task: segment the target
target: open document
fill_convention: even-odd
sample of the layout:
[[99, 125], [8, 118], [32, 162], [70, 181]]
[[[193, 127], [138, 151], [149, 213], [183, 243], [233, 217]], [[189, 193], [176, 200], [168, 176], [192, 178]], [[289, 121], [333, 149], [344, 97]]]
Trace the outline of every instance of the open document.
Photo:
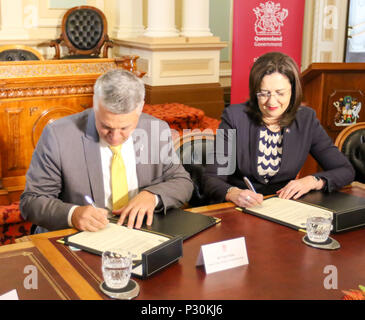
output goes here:
[[176, 261], [182, 256], [183, 250], [183, 240], [187, 239], [196, 234], [220, 222], [220, 219], [196, 213], [189, 212], [176, 208], [168, 210], [166, 215], [155, 214], [151, 227], [143, 225], [141, 229], [129, 229], [124, 226], [120, 226], [114, 223], [109, 223], [106, 228], [95, 232], [91, 232], [83, 231], [73, 235], [64, 238], [65, 244], [96, 254], [101, 255], [105, 251], [111, 251], [116, 249], [120, 249], [131, 252], [135, 257], [133, 273], [143, 277], [147, 277]]
[[78, 247], [85, 250], [100, 254], [104, 251], [109, 251], [113, 249], [122, 249], [130, 252], [135, 255], [137, 260], [141, 260], [142, 253], [143, 253], [171, 239], [169, 237], [150, 232], [147, 232], [136, 229], [130, 229], [124, 226], [120, 226], [113, 223], [109, 223], [106, 228], [95, 232], [84, 231], [68, 237], [68, 242], [70, 245]]
[[73, 235], [68, 236], [64, 238], [66, 245], [70, 245], [92, 253], [101, 255], [105, 251], [128, 251], [134, 255], [134, 261], [133, 274], [145, 278], [164, 268], [179, 259], [182, 255], [182, 237], [176, 237], [165, 235], [152, 231], [132, 229], [112, 223], [109, 223], [104, 229], [94, 232], [83, 231]]
[[270, 220], [283, 224], [296, 229], [301, 229], [306, 227], [306, 221], [309, 216], [312, 215], [327, 217], [328, 214], [333, 215], [332, 211], [319, 207], [313, 205], [307, 204], [292, 200], [282, 199], [277, 197], [273, 197], [263, 201], [261, 205], [244, 209], [244, 211], [264, 218]]

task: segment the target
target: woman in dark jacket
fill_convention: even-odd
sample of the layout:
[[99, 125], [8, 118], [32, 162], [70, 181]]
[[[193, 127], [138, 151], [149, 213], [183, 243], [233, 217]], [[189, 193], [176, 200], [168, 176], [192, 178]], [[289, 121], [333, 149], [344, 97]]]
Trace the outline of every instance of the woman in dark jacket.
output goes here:
[[[288, 56], [279, 52], [270, 52], [259, 57], [255, 62], [250, 72], [249, 81], [250, 99], [244, 104], [231, 105], [224, 110], [221, 123], [217, 135], [217, 147], [215, 151], [214, 164], [208, 165], [204, 179], [204, 192], [215, 202], [233, 201], [237, 206], [248, 207], [261, 203], [264, 195], [276, 193], [280, 197], [285, 199], [298, 198], [311, 190], [322, 190], [330, 192], [350, 183], [354, 178], [354, 171], [348, 160], [336, 147], [319, 122], [313, 109], [300, 105], [302, 100], [302, 91], [298, 69], [294, 61]], [[306, 160], [310, 153], [323, 169], [323, 171], [297, 179], [296, 177]], [[245, 176], [251, 181], [257, 193], [249, 190], [243, 180]], [[224, 159], [228, 159], [229, 166], [224, 169]]]

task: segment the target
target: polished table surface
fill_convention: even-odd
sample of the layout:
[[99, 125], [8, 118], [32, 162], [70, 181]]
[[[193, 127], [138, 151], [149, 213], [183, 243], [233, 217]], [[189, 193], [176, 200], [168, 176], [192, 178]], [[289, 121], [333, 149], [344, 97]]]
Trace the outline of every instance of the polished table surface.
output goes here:
[[[305, 245], [302, 241], [304, 233], [289, 228], [239, 211], [230, 202], [218, 205], [196, 208], [192, 211], [214, 216], [223, 219], [220, 223], [184, 241], [182, 259], [145, 280], [135, 278], [140, 287], [140, 295], [135, 299], [168, 300], [192, 300], [209, 299], [218, 300], [233, 299], [340, 299], [344, 296], [341, 290], [356, 289], [360, 283], [365, 285], [365, 229], [331, 235], [341, 244], [341, 248], [333, 251], [316, 249]], [[56, 242], [57, 237], [75, 233], [74, 228], [27, 237], [31, 241], [0, 247], [0, 253], [21, 250], [21, 247], [36, 247], [80, 299], [107, 299], [98, 289], [98, 284], [101, 280], [100, 257], [84, 252], [73, 252], [67, 247]], [[204, 267], [196, 267], [196, 261], [202, 245], [235, 238], [245, 236], [249, 264], [231, 269], [210, 274], [205, 273]], [[365, 197], [365, 190], [357, 187], [343, 191], [356, 195]], [[328, 283], [332, 284], [336, 288], [328, 288]], [[330, 274], [326, 268], [330, 268]]]

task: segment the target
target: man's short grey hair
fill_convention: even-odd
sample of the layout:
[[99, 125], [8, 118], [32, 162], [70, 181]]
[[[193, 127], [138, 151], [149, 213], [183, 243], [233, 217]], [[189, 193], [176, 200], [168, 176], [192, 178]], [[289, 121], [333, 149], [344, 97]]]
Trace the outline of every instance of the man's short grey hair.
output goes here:
[[100, 101], [106, 109], [112, 113], [121, 114], [129, 113], [137, 109], [140, 113], [142, 111], [144, 103], [145, 89], [143, 81], [139, 78], [130, 72], [122, 69], [114, 69], [107, 72], [97, 79], [94, 86], [94, 95], [93, 100], [94, 104], [94, 108], [98, 108]]

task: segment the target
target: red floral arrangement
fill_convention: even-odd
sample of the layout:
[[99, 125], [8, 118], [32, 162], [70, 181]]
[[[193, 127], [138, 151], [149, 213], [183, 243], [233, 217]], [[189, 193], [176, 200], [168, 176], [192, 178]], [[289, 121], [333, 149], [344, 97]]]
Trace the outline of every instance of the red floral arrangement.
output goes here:
[[344, 294], [343, 300], [365, 300], [365, 286], [359, 285], [359, 290], [349, 289], [351, 290], [342, 290], [342, 291], [345, 295]]

